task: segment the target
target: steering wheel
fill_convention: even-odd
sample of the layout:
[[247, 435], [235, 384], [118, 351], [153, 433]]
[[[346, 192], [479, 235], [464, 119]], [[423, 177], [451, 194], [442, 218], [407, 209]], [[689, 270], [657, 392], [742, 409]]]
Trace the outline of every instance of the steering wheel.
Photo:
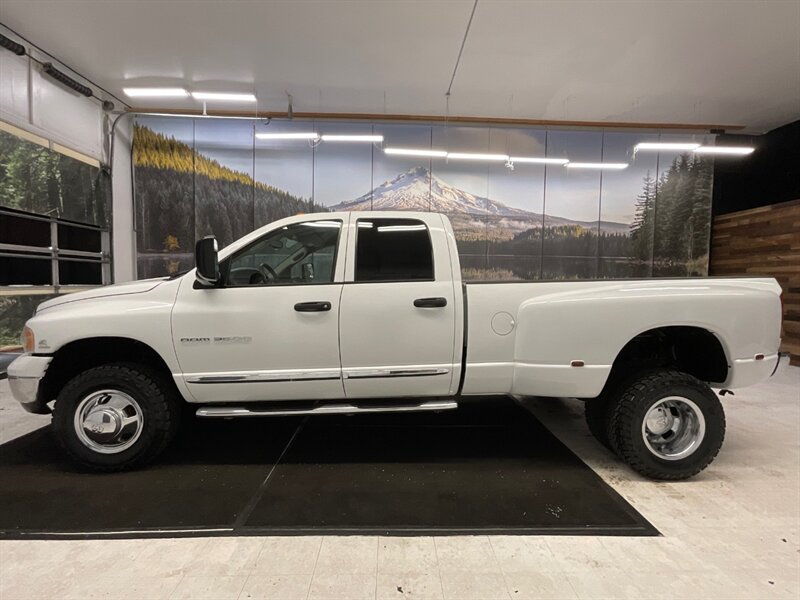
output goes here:
[[272, 267], [265, 263], [261, 263], [259, 267], [261, 273], [264, 279], [265, 284], [270, 284], [278, 279], [278, 275]]

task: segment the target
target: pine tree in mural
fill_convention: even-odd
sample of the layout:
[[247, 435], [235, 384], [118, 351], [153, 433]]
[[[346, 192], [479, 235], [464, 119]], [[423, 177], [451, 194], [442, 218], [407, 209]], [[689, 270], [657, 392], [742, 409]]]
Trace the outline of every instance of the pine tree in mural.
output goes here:
[[656, 182], [649, 174], [644, 178], [642, 192], [637, 196], [635, 218], [631, 228], [631, 257], [644, 261], [653, 260], [653, 275], [705, 275], [707, 271], [713, 163], [710, 159], [681, 155], [675, 159], [670, 167]]
[[690, 239], [690, 253], [688, 260], [692, 263], [692, 268], [702, 275], [707, 274], [709, 248], [711, 229], [711, 195], [713, 187], [713, 161], [709, 159], [701, 159], [694, 162], [696, 184], [693, 190], [693, 206], [690, 216], [692, 224], [692, 235]]
[[642, 192], [636, 198], [634, 221], [631, 225], [631, 243], [630, 247], [631, 257], [643, 261], [649, 261], [652, 255], [653, 245], [653, 213], [655, 208], [656, 194], [656, 182], [649, 171], [643, 180]]

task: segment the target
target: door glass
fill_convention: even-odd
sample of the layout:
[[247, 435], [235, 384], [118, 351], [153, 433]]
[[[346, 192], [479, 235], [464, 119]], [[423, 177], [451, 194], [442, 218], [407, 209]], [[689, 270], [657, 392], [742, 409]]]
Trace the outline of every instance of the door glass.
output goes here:
[[411, 219], [374, 218], [358, 220], [356, 268], [355, 281], [360, 282], [389, 281], [434, 281], [434, 274], [431, 242], [427, 227], [422, 221]]
[[285, 226], [266, 235], [232, 257], [227, 268], [226, 286], [294, 285], [331, 283], [333, 279], [337, 248], [343, 221], [335, 220], [317, 220]]

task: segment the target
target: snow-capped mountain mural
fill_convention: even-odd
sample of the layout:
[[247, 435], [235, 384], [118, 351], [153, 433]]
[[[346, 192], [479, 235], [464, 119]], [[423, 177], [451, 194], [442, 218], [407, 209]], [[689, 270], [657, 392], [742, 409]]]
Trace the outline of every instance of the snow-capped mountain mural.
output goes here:
[[[458, 230], [458, 223], [473, 222], [484, 216], [503, 218], [491, 221], [516, 230], [540, 227], [542, 222], [542, 214], [513, 207], [485, 197], [477, 196], [447, 183], [424, 167], [418, 166], [398, 175], [358, 198], [330, 207], [334, 211], [396, 210], [401, 211], [430, 211], [463, 216], [454, 223]], [[545, 227], [568, 225], [597, 230], [598, 222], [577, 221], [549, 214], [545, 218]], [[630, 224], [602, 221], [599, 228], [606, 233], [627, 234], [630, 228]]]
[[[430, 168], [428, 161], [397, 159], [361, 144], [310, 144], [253, 139], [254, 127], [241, 121], [174, 119], [162, 117], [139, 117], [134, 128], [133, 152], [136, 210], [141, 219], [137, 237], [137, 268], [139, 277], [156, 277], [191, 268], [195, 240], [213, 233], [223, 245], [266, 223], [292, 215], [333, 210], [439, 211], [447, 215], [454, 227], [464, 280], [549, 279], [705, 275], [707, 271], [713, 173], [712, 158], [672, 152], [631, 154], [633, 148], [647, 133], [608, 133], [598, 138], [597, 131], [539, 131], [528, 128], [454, 127], [373, 124], [374, 132], [384, 134], [391, 146], [481, 148], [485, 140], [505, 140], [508, 149], [533, 155], [546, 147], [555, 156], [628, 156], [629, 168], [609, 173], [601, 180], [600, 174], [521, 166], [513, 175], [479, 161]], [[315, 125], [306, 121], [276, 122], [270, 126], [278, 132], [305, 132]], [[366, 123], [330, 123], [336, 131], [366, 131]], [[267, 124], [257, 122], [255, 132], [263, 131]], [[714, 143], [710, 135], [702, 143]]]
[[429, 210], [446, 213], [465, 213], [473, 215], [486, 215], [529, 217], [531, 213], [477, 196], [448, 184], [424, 167], [418, 166], [399, 174], [395, 178], [386, 181], [372, 191], [352, 201], [342, 203], [332, 208], [334, 210]]

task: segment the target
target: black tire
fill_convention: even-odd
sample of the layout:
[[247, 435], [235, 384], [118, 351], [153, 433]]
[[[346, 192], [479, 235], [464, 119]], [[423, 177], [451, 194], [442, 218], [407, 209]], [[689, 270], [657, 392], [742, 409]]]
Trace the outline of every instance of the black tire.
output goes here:
[[[644, 373], [618, 388], [610, 407], [608, 428], [611, 445], [622, 459], [636, 471], [650, 478], [662, 480], [680, 480], [692, 477], [707, 467], [717, 455], [724, 440], [726, 423], [723, 408], [715, 393], [705, 383], [690, 375], [679, 371], [661, 369]], [[705, 433], [696, 448], [684, 458], [672, 460], [662, 458], [649, 449], [642, 432], [647, 413], [657, 401], [671, 396], [687, 399], [696, 405], [701, 413], [705, 424]]]
[[607, 396], [602, 395], [596, 398], [588, 400], [584, 403], [585, 413], [585, 418], [588, 428], [597, 441], [610, 450], [613, 450], [610, 443], [608, 427], [609, 419], [609, 408], [610, 402]]
[[[180, 420], [181, 403], [172, 384], [154, 370], [144, 365], [132, 363], [112, 363], [86, 370], [69, 381], [58, 395], [54, 408], [52, 424], [59, 442], [71, 458], [82, 465], [93, 470], [106, 472], [128, 470], [145, 465], [157, 457], [167, 446], [176, 434]], [[104, 389], [119, 390], [134, 399], [141, 409], [142, 421], [141, 433], [130, 447], [113, 454], [103, 454], [92, 449], [81, 441], [75, 427], [75, 413], [83, 399], [95, 392]]]
[[586, 401], [585, 406], [585, 416], [587, 425], [594, 437], [614, 454], [619, 455], [619, 450], [610, 429], [611, 419], [615, 405], [620, 395], [620, 389], [636, 377], [629, 375], [621, 375], [612, 373], [603, 390], [597, 398]]

